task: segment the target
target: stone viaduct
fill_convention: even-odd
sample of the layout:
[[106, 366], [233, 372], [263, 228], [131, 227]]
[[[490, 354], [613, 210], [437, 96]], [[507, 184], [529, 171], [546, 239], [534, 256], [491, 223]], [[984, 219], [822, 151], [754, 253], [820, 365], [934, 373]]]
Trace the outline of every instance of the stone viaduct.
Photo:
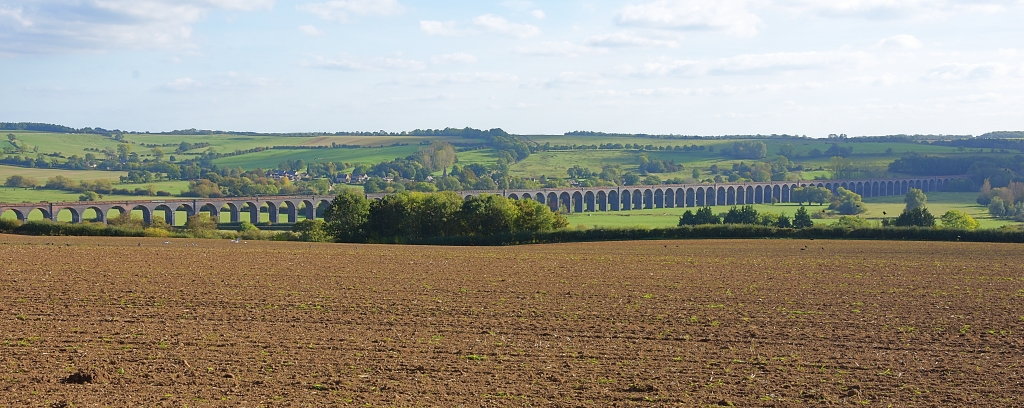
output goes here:
[[[948, 188], [949, 182], [964, 176], [934, 177], [890, 179], [789, 181], [738, 183], [638, 186], [631, 186], [555, 189], [482, 191], [465, 191], [459, 192], [464, 198], [483, 194], [494, 194], [513, 199], [530, 199], [546, 204], [556, 212], [561, 206], [572, 212], [618, 211], [663, 208], [756, 204], [779, 202], [784, 203], [791, 202], [790, 196], [792, 190], [799, 187], [814, 186], [826, 188], [834, 193], [841, 187], [866, 197], [891, 196], [904, 195], [911, 188], [918, 188], [925, 192], [942, 191]], [[370, 194], [369, 198], [381, 198], [385, 194]]]
[[[791, 192], [797, 187], [816, 186], [826, 188], [834, 192], [843, 187], [866, 197], [903, 195], [912, 187], [928, 192], [947, 190], [950, 182], [963, 176], [943, 176], [918, 178], [821, 181], [802, 181], [640, 186], [600, 187], [586, 188], [482, 191], [463, 191], [458, 193], [465, 198], [490, 193], [513, 199], [531, 199], [547, 205], [554, 210], [564, 207], [572, 212], [619, 211], [645, 209], [755, 204], [779, 202], [784, 203], [791, 202]], [[70, 212], [72, 222], [91, 221], [105, 223], [111, 210], [121, 214], [133, 211], [140, 211], [145, 222], [151, 222], [155, 213], [163, 213], [165, 220], [174, 226], [176, 213], [181, 211], [190, 216], [203, 212], [218, 217], [227, 212], [228, 217], [221, 221], [240, 222], [244, 212], [253, 224], [260, 222], [260, 212], [267, 212], [271, 220], [278, 221], [281, 215], [287, 215], [287, 223], [297, 223], [300, 214], [307, 219], [314, 219], [333, 201], [333, 196], [305, 196], [275, 196], [99, 202], [33, 203], [0, 203], [0, 215], [11, 210], [19, 220], [26, 221], [31, 213], [38, 210], [45, 219], [57, 220], [59, 214], [64, 211]], [[96, 214], [93, 220], [84, 220], [84, 214], [89, 210]], [[367, 198], [380, 199], [387, 194], [368, 194]]]
[[[334, 197], [328, 196], [308, 195], [310, 196], [269, 196], [247, 197], [180, 199], [112, 202], [101, 201], [93, 202], [38, 203], [0, 203], [0, 215], [11, 210], [19, 220], [26, 221], [31, 213], [35, 211], [41, 212], [43, 218], [56, 221], [59, 213], [66, 211], [70, 212], [72, 223], [91, 221], [105, 223], [111, 211], [115, 211], [119, 214], [134, 211], [140, 211], [145, 222], [151, 222], [155, 213], [163, 213], [165, 221], [175, 226], [176, 212], [181, 211], [190, 216], [206, 211], [212, 216], [219, 217], [226, 212], [228, 217], [220, 221], [242, 222], [242, 213], [247, 213], [248, 221], [255, 224], [259, 222], [261, 211], [268, 213], [271, 220], [278, 220], [281, 215], [287, 215], [287, 223], [296, 223], [300, 214], [307, 219], [315, 219], [320, 211], [329, 206]], [[92, 210], [96, 215], [94, 219], [88, 220], [83, 219], [87, 210]]]

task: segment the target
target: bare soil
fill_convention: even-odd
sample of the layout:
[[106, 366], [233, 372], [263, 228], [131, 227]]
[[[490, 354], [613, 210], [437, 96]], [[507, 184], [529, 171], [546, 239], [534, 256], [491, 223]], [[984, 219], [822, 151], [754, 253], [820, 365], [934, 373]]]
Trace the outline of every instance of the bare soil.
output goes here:
[[1024, 402], [1024, 278], [1020, 261], [1021, 246], [1004, 244], [769, 240], [620, 242], [498, 248], [422, 247], [182, 240], [0, 236], [0, 406], [575, 406], [803, 406], [807, 405], [932, 406], [1021, 406]]

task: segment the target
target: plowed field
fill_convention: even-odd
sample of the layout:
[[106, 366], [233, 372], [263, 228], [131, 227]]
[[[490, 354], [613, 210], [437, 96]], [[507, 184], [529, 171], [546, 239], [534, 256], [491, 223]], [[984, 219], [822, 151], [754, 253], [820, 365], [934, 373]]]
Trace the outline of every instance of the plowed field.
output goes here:
[[999, 244], [756, 240], [600, 243], [499, 248], [456, 248], [251, 242], [0, 236], [0, 406], [579, 406], [681, 405], [794, 406], [808, 405], [1017, 406], [1024, 404], [1024, 278], [1020, 246]]

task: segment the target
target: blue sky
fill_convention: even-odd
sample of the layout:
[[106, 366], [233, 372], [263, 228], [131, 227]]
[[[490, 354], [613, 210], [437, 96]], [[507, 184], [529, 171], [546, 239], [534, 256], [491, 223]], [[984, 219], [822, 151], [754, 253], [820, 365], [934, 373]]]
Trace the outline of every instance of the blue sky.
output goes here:
[[497, 127], [523, 134], [560, 133], [573, 130], [713, 135], [787, 133], [821, 137], [831, 133], [866, 135], [909, 133], [980, 134], [991, 130], [1024, 130], [1024, 4], [1024, 0], [794, 0], [482, 1], [346, 0], [315, 1], [233, 0], [0, 0], [0, 121], [32, 121], [145, 131], [194, 128], [267, 132], [381, 130], [395, 131], [452, 126]]

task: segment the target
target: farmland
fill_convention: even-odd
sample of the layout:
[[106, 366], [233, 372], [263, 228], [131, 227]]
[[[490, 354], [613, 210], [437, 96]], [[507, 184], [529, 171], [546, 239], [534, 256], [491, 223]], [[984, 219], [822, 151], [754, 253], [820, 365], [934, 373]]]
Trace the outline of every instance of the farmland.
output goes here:
[[957, 406], [970, 405], [1021, 406], [1024, 284], [1019, 275], [1017, 246], [996, 244], [836, 241], [663, 241], [486, 248], [423, 247], [210, 241], [0, 236], [1, 333], [0, 392], [9, 406], [161, 405], [168, 406], [223, 404], [242, 406], [343, 405], [399, 406], [510, 405], [596, 406], [675, 405], [793, 406], [815, 404]]

